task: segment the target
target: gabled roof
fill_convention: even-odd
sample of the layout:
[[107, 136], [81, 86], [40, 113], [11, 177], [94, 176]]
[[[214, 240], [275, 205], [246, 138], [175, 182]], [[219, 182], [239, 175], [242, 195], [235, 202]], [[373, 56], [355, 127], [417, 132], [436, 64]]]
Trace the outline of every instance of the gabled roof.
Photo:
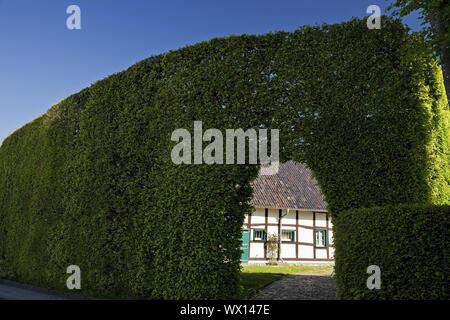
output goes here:
[[254, 182], [254, 196], [251, 203], [254, 207], [277, 208], [283, 209], [312, 210], [316, 210], [327, 211], [327, 204], [324, 199], [316, 180], [312, 178], [312, 172], [303, 164], [291, 161], [284, 163], [280, 163], [278, 174], [272, 175], [259, 175]]

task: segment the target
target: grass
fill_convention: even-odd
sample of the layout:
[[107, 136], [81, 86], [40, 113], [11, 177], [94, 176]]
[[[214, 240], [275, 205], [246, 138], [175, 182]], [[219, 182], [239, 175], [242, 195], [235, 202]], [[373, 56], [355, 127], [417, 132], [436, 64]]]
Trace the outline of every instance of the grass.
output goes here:
[[291, 265], [270, 266], [268, 265], [256, 265], [254, 266], [245, 266], [242, 268], [240, 276], [241, 280], [241, 299], [244, 299], [254, 293], [259, 289], [272, 282], [281, 279], [290, 274], [302, 273], [325, 274], [332, 274], [333, 270], [333, 266], [313, 266]]

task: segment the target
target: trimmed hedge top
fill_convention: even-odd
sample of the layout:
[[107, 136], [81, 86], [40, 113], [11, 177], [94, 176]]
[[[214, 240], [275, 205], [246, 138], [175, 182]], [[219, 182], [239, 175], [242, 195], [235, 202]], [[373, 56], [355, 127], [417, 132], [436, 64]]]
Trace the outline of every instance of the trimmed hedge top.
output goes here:
[[0, 275], [46, 287], [64, 289], [67, 265], [77, 264], [82, 268], [83, 293], [111, 297], [185, 298], [194, 299], [238, 297], [241, 228], [245, 214], [250, 212], [251, 182], [257, 175], [257, 165], [174, 165], [169, 158], [174, 143], [169, 138], [178, 127], [192, 130], [194, 120], [202, 120], [204, 129], [255, 128], [280, 128], [281, 157], [307, 163], [315, 174], [333, 215], [348, 208], [409, 202], [449, 202], [448, 113], [439, 67], [422, 43], [399, 22], [385, 19], [381, 30], [368, 30], [363, 19], [340, 24], [301, 28], [292, 33], [281, 32], [259, 36], [236, 36], [211, 40], [141, 61], [127, 70], [113, 75], [58, 103], [44, 115], [8, 137], [0, 148]]

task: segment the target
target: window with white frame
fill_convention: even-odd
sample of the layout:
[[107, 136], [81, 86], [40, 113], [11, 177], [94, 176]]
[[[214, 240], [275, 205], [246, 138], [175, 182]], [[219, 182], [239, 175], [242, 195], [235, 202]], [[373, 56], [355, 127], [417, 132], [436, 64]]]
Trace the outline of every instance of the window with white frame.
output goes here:
[[281, 240], [284, 242], [295, 242], [295, 231], [293, 230], [282, 230], [281, 235]]
[[254, 229], [254, 233], [253, 240], [256, 241], [265, 241], [266, 239], [266, 234], [265, 229]]
[[318, 248], [326, 248], [327, 246], [327, 229], [315, 229], [315, 247]]

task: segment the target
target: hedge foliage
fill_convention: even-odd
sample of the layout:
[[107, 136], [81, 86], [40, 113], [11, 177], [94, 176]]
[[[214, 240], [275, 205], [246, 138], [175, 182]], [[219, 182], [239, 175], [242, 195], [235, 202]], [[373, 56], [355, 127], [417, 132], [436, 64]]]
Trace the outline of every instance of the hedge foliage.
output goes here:
[[[336, 263], [335, 268], [338, 293], [339, 299], [443, 299], [448, 300], [450, 296], [450, 247], [450, 205], [400, 205], [348, 210], [340, 214], [338, 219], [334, 220], [335, 240], [335, 250]], [[370, 265], [376, 265], [380, 267], [381, 275], [381, 289], [369, 290], [365, 284], [370, 274], [365, 272]]]
[[144, 60], [124, 71], [111, 76], [53, 106], [47, 113], [5, 139], [0, 152], [0, 276], [64, 291], [67, 266], [74, 264], [81, 267], [83, 293], [96, 296], [121, 297], [212, 299], [238, 297], [241, 228], [245, 214], [250, 213], [251, 183], [258, 171], [257, 165], [174, 165], [169, 157], [172, 149], [171, 133], [179, 128], [193, 129], [194, 120], [203, 121], [203, 129], [280, 128], [282, 158], [306, 162], [315, 173], [333, 215], [347, 208], [411, 202], [448, 202], [448, 163], [448, 112], [442, 91], [442, 78], [436, 62], [415, 35], [410, 35], [402, 23], [385, 18], [382, 30], [368, 30], [364, 20], [354, 20], [342, 24], [300, 28], [293, 33], [281, 32], [257, 36], [245, 35], [214, 39]]

